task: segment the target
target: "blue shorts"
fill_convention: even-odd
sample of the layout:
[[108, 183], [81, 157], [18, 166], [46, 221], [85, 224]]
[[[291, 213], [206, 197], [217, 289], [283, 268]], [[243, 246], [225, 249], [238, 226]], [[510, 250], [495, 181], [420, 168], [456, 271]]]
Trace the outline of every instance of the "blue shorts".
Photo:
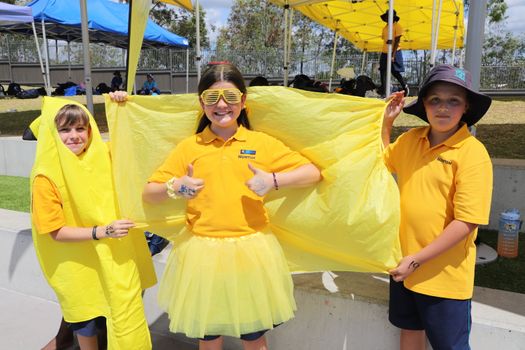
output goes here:
[[105, 317], [98, 317], [93, 319], [81, 322], [72, 323], [68, 323], [68, 327], [77, 334], [82, 336], [89, 337], [97, 335], [97, 330], [105, 327], [106, 321]]
[[434, 350], [470, 350], [469, 341], [469, 336], [471, 328], [471, 299], [459, 300], [436, 297], [417, 293], [407, 289], [402, 282], [395, 282], [391, 277], [390, 282], [389, 321], [395, 326], [402, 329], [411, 330], [425, 330], [428, 339]]

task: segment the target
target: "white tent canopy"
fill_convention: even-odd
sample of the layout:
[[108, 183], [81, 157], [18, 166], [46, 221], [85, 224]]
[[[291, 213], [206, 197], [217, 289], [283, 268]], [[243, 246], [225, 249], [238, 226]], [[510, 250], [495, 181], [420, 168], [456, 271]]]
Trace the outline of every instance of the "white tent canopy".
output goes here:
[[[18, 6], [0, 2], [0, 26], [16, 24], [21, 23], [31, 23], [40, 64], [43, 79], [48, 95], [50, 94], [50, 88], [47, 81], [41, 55], [40, 48], [37, 35], [31, 8], [26, 6]], [[10, 63], [9, 44], [8, 46], [8, 59]], [[12, 79], [12, 72], [11, 74], [11, 81]]]

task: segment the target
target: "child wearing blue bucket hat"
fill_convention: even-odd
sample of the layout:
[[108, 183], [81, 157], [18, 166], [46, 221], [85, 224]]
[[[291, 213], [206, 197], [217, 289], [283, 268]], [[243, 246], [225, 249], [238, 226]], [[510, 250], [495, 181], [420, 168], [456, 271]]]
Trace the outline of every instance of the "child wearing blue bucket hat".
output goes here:
[[[479, 225], [488, 224], [492, 190], [492, 162], [483, 144], [469, 133], [467, 128], [481, 119], [491, 104], [491, 98], [473, 90], [470, 72], [448, 65], [440, 65], [430, 71], [420, 88], [417, 99], [405, 107], [403, 93], [395, 93], [386, 108], [382, 133], [385, 163], [391, 172], [396, 174], [400, 193], [401, 211], [400, 239], [403, 256], [396, 268], [391, 270], [389, 319], [392, 324], [401, 329], [400, 349], [426, 349], [426, 337], [434, 349], [470, 349], [469, 336], [471, 325], [471, 301], [473, 290], [476, 253], [475, 241]], [[401, 135], [393, 144], [389, 143], [393, 122], [402, 110], [429, 122], [428, 126], [415, 128]]]

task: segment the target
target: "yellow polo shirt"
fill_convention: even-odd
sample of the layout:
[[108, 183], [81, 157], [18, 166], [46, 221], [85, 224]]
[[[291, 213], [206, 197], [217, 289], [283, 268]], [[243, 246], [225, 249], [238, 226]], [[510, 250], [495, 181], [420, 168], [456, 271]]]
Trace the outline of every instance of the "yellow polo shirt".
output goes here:
[[32, 219], [38, 234], [47, 234], [66, 226], [66, 220], [64, 215], [60, 193], [55, 185], [47, 177], [39, 175], [35, 177], [33, 182], [32, 203]]
[[[391, 172], [396, 174], [400, 192], [401, 208], [400, 239], [403, 256], [414, 254], [433, 241], [453, 219], [481, 225], [488, 223], [492, 192], [492, 163], [484, 145], [470, 134], [465, 124], [456, 133], [444, 142], [431, 148], [427, 137], [430, 127], [424, 127], [413, 129], [402, 135], [385, 150], [384, 158], [387, 166]], [[403, 282], [408, 289], [422, 294], [453, 299], [467, 299], [472, 298], [476, 252], [474, 241], [477, 234], [477, 230], [447, 251], [422, 265]]]
[[[398, 23], [400, 22], [394, 22], [393, 25], [393, 37], [392, 35], [393, 40], [398, 37], [402, 36], [404, 32], [404, 30], [400, 24]], [[388, 37], [388, 23], [383, 29], [382, 33], [383, 45], [382, 52], [384, 53], [388, 53], [388, 47], [387, 43]], [[398, 47], [398, 50], [402, 49], [401, 48], [401, 42]], [[392, 53], [395, 54], [395, 52]]]
[[204, 187], [197, 197], [187, 202], [186, 218], [189, 229], [195, 234], [207, 236], [230, 237], [241, 236], [263, 230], [268, 225], [268, 217], [263, 204], [263, 198], [251, 191], [245, 184], [254, 175], [248, 167], [248, 163], [267, 172], [285, 172], [311, 162], [297, 152], [291, 150], [280, 141], [264, 133], [249, 130], [240, 126], [234, 136], [225, 141], [213, 133], [209, 127], [199, 134], [193, 135], [180, 142], [168, 157], [162, 166], [149, 178], [149, 182], [163, 183], [173, 177], [179, 178], [186, 174], [188, 165], [192, 163], [194, 171], [193, 176], [204, 180]]

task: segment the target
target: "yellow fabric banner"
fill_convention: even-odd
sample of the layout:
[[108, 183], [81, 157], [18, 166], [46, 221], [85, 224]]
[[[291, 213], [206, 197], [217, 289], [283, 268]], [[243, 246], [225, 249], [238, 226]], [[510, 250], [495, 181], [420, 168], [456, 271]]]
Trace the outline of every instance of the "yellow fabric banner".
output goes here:
[[[326, 270], [376, 272], [384, 272], [396, 266], [401, 256], [398, 238], [399, 218], [399, 194], [394, 179], [383, 164], [380, 131], [385, 105], [383, 101], [336, 94], [323, 94], [282, 87], [250, 87], [247, 102], [249, 118], [254, 130], [263, 131], [279, 139], [308, 158], [322, 170], [323, 179], [317, 186], [301, 189], [287, 189], [272, 192], [265, 201], [270, 217], [270, 228], [276, 235], [283, 247], [292, 271], [321, 271]], [[195, 132], [197, 121], [202, 112], [196, 94], [149, 96], [131, 96], [126, 103], [113, 103], [106, 96], [106, 109], [109, 126], [116, 186], [121, 210], [125, 216], [149, 226], [149, 230], [172, 239], [183, 230], [185, 222], [185, 201], [167, 201], [161, 205], [142, 204], [141, 194], [147, 179], [179, 141]]]
[[[100, 316], [107, 317], [108, 333], [108, 349], [129, 349], [133, 348], [150, 349], [151, 344], [148, 326], [145, 318], [140, 291], [156, 283], [156, 276], [143, 232], [139, 230], [132, 230], [128, 236], [118, 239], [102, 239], [98, 241], [60, 242], [54, 240], [50, 234], [38, 232], [33, 225], [33, 238], [36, 252], [45, 277], [57, 296], [65, 320], [69, 322], [81, 322]], [[31, 175], [31, 186], [35, 177], [39, 175], [47, 177], [59, 190], [67, 227], [88, 227], [107, 224], [119, 217], [112, 177], [110, 156], [106, 145], [102, 140], [95, 121], [84, 106], [67, 99], [44, 97], [37, 135], [38, 139], [34, 166]], [[59, 109], [66, 104], [78, 104], [89, 114], [91, 133], [88, 149], [78, 157], [63, 144], [55, 126], [54, 119]]]

